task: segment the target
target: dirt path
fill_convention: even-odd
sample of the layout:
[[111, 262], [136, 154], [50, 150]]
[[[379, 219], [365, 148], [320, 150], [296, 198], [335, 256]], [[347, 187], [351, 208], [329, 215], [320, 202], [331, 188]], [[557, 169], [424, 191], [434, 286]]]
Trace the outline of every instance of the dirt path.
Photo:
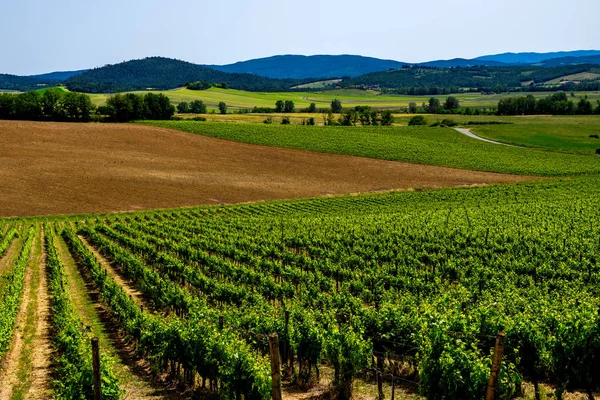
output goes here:
[[239, 143], [173, 130], [134, 124], [60, 123], [20, 121], [0, 121], [0, 142], [3, 148], [0, 158], [0, 180], [3, 184], [0, 200], [0, 216], [21, 216], [122, 211], [221, 204], [370, 192], [423, 187], [432, 188], [530, 180], [530, 177], [498, 174], [382, 160]]
[[94, 255], [100, 263], [107, 271], [113, 278], [137, 304], [143, 305], [147, 309], [149, 309], [149, 305], [145, 301], [142, 294], [135, 288], [133, 284], [125, 279], [122, 275], [121, 271], [112, 266], [94, 247], [90, 245], [86, 239], [82, 236], [78, 236], [79, 238]]
[[43, 247], [42, 227], [38, 227], [38, 232], [34, 240], [25, 277], [24, 295], [17, 321], [17, 328], [12, 348], [7, 356], [5, 366], [6, 375], [2, 377], [0, 385], [0, 399], [46, 399], [50, 397], [49, 370], [51, 356], [48, 317], [49, 319], [49, 304], [46, 284], [45, 269], [45, 253]]
[[62, 238], [57, 236], [57, 241], [60, 258], [64, 264], [68, 282], [68, 286], [72, 301], [84, 324], [89, 327], [93, 335], [99, 337], [101, 350], [114, 360], [114, 369], [120, 382], [120, 387], [126, 391], [124, 399], [157, 399], [178, 398], [168, 392], [159, 384], [151, 381], [150, 372], [145, 364], [137, 360], [134, 356], [134, 349], [126, 343], [124, 338], [118, 330], [114, 328], [114, 324], [108, 312], [102, 305], [99, 298], [99, 294], [90, 282], [85, 279], [68, 250], [66, 244]]
[[512, 147], [523, 147], [521, 146], [517, 146], [509, 144], [498, 142], [483, 138], [472, 133], [469, 129], [461, 128], [455, 128], [453, 129], [460, 133], [471, 138], [485, 142], [498, 145], [502, 145]]

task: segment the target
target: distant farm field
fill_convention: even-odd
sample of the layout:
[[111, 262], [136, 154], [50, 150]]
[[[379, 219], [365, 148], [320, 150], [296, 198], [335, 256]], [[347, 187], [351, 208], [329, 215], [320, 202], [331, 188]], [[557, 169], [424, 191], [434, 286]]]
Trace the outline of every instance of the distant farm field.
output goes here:
[[[600, 139], [595, 137], [600, 135], [600, 115], [571, 116], [532, 115], [528, 116], [500, 116], [434, 115], [424, 115], [427, 123], [432, 124], [447, 118], [470, 130], [479, 136], [496, 141], [514, 145], [586, 154], [594, 154], [596, 149], [600, 148]], [[398, 125], [407, 125], [412, 115], [396, 114], [394, 122]]]
[[[177, 129], [206, 136], [246, 143], [338, 154], [349, 155], [413, 163], [492, 172], [541, 176], [561, 176], [600, 173], [600, 157], [592, 154], [586, 155], [570, 154], [552, 151], [504, 146], [482, 142], [465, 136], [450, 128], [410, 127], [406, 126], [392, 127], [353, 127], [249, 124], [236, 124], [232, 129], [232, 124], [224, 123], [185, 121], [147, 121], [142, 123], [166, 128]], [[430, 122], [436, 121], [432, 117]]]
[[[1, 121], [0, 126], [0, 141], [3, 145], [3, 153], [0, 157], [0, 178], [4, 186], [0, 196], [0, 216], [17, 216], [101, 212], [173, 207], [332, 195], [425, 187], [439, 187], [520, 181], [528, 178], [386, 161], [243, 144], [142, 125], [41, 123], [31, 122]], [[228, 125], [234, 130], [241, 125]]]
[[[209, 109], [217, 109], [219, 102], [225, 102], [230, 109], [251, 109], [255, 107], [274, 107], [276, 100], [293, 100], [297, 110], [308, 107], [313, 101], [318, 108], [328, 108], [333, 99], [338, 99], [349, 108], [358, 105], [366, 105], [379, 109], [399, 109], [408, 107], [409, 103], [414, 102], [419, 106], [427, 101], [431, 96], [386, 95], [376, 91], [343, 89], [318, 92], [249, 92], [237, 90], [214, 88], [198, 91], [182, 88], [173, 90], [159, 91], [169, 97], [173, 103], [188, 102], [195, 100], [201, 100], [206, 103]], [[452, 94], [457, 97], [463, 106], [476, 107], [496, 107], [500, 99], [509, 96], [523, 96], [531, 94], [538, 98], [549, 96], [549, 92], [534, 92], [530, 93], [516, 93], [493, 95], [483, 95], [479, 93], [472, 93]], [[600, 94], [596, 92], [576, 92], [576, 96], [570, 99], [576, 101], [580, 98], [587, 95], [590, 100], [600, 99]], [[104, 104], [109, 94], [89, 94], [96, 105]], [[449, 95], [432, 96], [437, 97], [443, 102]]]

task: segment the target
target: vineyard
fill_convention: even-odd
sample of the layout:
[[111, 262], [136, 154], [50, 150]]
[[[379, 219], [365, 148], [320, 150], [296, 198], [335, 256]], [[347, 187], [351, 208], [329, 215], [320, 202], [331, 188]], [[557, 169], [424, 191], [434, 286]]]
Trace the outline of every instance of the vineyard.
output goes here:
[[[557, 396], [573, 391], [591, 394], [599, 388], [600, 374], [594, 367], [600, 354], [599, 282], [600, 214], [597, 198], [600, 182], [594, 177], [513, 185], [369, 195], [71, 218], [0, 220], [0, 252], [9, 263], [1, 269], [0, 357], [5, 355], [17, 326], [16, 317], [33, 251], [43, 243], [51, 309], [51, 345], [56, 355], [51, 389], [58, 398], [93, 398], [91, 336], [70, 286], [73, 279], [83, 279], [109, 318], [111, 331], [117, 329], [153, 373], [175, 383], [181, 393], [209, 398], [270, 399], [274, 388], [269, 341], [277, 335], [285, 395], [291, 386], [305, 391], [327, 379], [329, 393], [339, 399], [350, 399], [358, 381], [397, 392], [403, 390], [432, 399], [478, 399], [484, 397], [492, 363], [492, 354], [498, 333], [504, 332], [504, 351], [496, 388], [496, 398], [514, 398], [532, 383], [538, 398], [542, 387], [551, 387]], [[103, 399], [129, 398], [118, 370], [122, 360], [100, 347]], [[68, 271], [71, 263], [79, 277]]]

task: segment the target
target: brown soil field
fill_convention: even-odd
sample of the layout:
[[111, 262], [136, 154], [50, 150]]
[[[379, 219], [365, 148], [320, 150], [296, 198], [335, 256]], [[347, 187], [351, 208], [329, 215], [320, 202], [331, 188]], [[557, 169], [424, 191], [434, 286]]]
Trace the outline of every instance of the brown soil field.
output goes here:
[[126, 211], [295, 198], [426, 187], [430, 188], [521, 181], [532, 178], [404, 163], [243, 144], [166, 129], [130, 124], [88, 124], [12, 121], [0, 121], [0, 217]]

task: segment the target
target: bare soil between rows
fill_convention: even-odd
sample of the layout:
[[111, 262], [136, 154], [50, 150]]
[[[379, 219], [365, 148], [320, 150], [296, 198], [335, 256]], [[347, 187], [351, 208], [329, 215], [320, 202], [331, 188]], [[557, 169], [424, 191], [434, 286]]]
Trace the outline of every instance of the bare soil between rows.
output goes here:
[[0, 121], [0, 217], [112, 212], [284, 199], [416, 188], [431, 188], [524, 181], [533, 178], [396, 162], [237, 143], [167, 129], [131, 124], [86, 124], [16, 121]]

